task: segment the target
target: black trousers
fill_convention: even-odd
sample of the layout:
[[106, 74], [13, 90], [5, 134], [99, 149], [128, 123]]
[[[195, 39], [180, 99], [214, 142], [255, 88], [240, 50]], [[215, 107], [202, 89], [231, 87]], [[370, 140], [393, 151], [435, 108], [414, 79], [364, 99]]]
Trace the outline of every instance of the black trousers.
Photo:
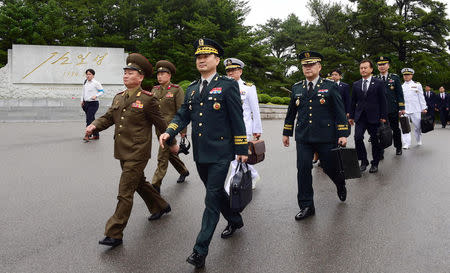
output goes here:
[[394, 113], [389, 113], [388, 116], [389, 124], [393, 132], [393, 143], [395, 148], [400, 149], [402, 148], [401, 133], [401, 131], [399, 125], [399, 116], [398, 112], [392, 112]]
[[239, 213], [231, 211], [228, 196], [224, 188], [225, 181], [228, 171], [230, 163], [229, 161], [207, 164], [203, 164], [197, 163], [196, 166], [200, 177], [206, 189], [205, 204], [205, 209], [203, 213], [201, 228], [196, 241], [194, 248], [199, 254], [207, 255], [209, 246], [221, 213], [229, 223], [233, 225], [241, 225], [243, 222], [241, 215]]
[[313, 197], [314, 193], [312, 185], [312, 160], [315, 151], [319, 154], [320, 161], [324, 171], [330, 178], [336, 186], [345, 185], [345, 179], [339, 172], [331, 157], [331, 149], [335, 148], [338, 144], [330, 143], [302, 143], [298, 141], [296, 144], [297, 156], [297, 173], [298, 195], [297, 193], [298, 204], [301, 209], [310, 206], [314, 206], [314, 202]]
[[440, 120], [443, 127], [446, 127], [447, 122], [449, 113], [449, 111], [448, 111], [444, 108], [440, 109], [439, 110], [440, 116]]
[[[86, 127], [92, 123], [95, 119], [95, 114], [97, 111], [99, 107], [99, 102], [97, 101], [92, 101], [90, 102], [86, 101], [85, 100], [84, 105], [82, 108], [83, 110], [86, 114]], [[93, 133], [94, 136], [99, 136], [98, 130]]]
[[354, 140], [355, 138], [355, 146], [357, 150], [358, 159], [362, 161], [367, 163], [368, 161], [367, 157], [367, 153], [364, 142], [364, 134], [366, 130], [368, 131], [370, 136], [372, 148], [372, 153], [373, 159], [371, 163], [377, 167], [383, 151], [379, 146], [377, 135], [377, 130], [379, 126], [379, 123], [375, 124], [369, 123], [366, 117], [364, 112], [356, 123]]

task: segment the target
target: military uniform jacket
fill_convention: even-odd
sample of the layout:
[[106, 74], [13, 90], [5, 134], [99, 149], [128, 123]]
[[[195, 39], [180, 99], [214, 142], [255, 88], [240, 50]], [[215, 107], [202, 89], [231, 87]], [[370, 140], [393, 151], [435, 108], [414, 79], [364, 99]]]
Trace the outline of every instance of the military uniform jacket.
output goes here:
[[256, 88], [254, 84], [246, 83], [241, 78], [238, 82], [240, 90], [240, 94], [242, 102], [243, 114], [244, 121], [246, 129], [247, 136], [251, 135], [254, 133], [262, 133], [262, 127], [260, 115], [259, 105]]
[[95, 120], [92, 124], [96, 126], [96, 130], [101, 131], [115, 124], [114, 139], [114, 157], [120, 160], [148, 160], [151, 155], [152, 129], [152, 125], [162, 132], [166, 129], [167, 124], [160, 112], [158, 104], [156, 99], [151, 92], [145, 91], [139, 87], [128, 99], [127, 90], [117, 94], [114, 98], [111, 106], [103, 116]]
[[[401, 110], [405, 110], [405, 105], [404, 96], [400, 79], [398, 75], [392, 73], [388, 73], [385, 83], [385, 92], [387, 104], [387, 112], [390, 113], [398, 112]], [[382, 80], [382, 75], [376, 75], [375, 78]]]
[[[165, 88], [160, 85], [154, 86], [151, 91], [154, 95], [158, 101], [161, 113], [168, 124], [172, 120], [174, 116], [183, 103], [184, 99], [184, 92], [182, 88], [178, 85], [173, 84], [169, 82], [169, 85]], [[186, 133], [186, 129], [181, 132]]]
[[428, 108], [425, 99], [423, 95], [422, 85], [418, 82], [415, 82], [411, 80], [411, 81], [403, 83], [402, 88], [404, 93], [405, 103], [405, 109], [406, 113], [419, 113]]
[[194, 160], [199, 163], [214, 163], [234, 160], [235, 155], [248, 155], [248, 146], [241, 102], [238, 83], [234, 80], [216, 74], [206, 88], [200, 93], [201, 80], [195, 81], [188, 86], [183, 104], [169, 125], [166, 131], [172, 138], [192, 121], [192, 134], [193, 152]]
[[349, 130], [342, 99], [339, 93], [337, 84], [329, 80], [319, 78], [312, 95], [308, 97], [307, 85], [306, 80], [297, 83], [293, 85], [291, 99], [285, 119], [283, 133], [284, 136], [292, 136], [294, 129], [294, 121], [297, 115], [297, 121], [295, 127], [295, 140], [304, 143], [336, 143], [338, 138], [349, 136]]

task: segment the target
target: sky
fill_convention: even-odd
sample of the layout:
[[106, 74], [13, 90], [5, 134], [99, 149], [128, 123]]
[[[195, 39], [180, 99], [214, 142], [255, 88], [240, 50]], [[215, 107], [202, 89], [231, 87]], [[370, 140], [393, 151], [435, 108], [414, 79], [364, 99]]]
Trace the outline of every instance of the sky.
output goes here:
[[[244, 24], [250, 26], [255, 26], [258, 24], [264, 24], [268, 19], [273, 18], [286, 19], [289, 14], [293, 13], [299, 17], [303, 21], [313, 21], [309, 11], [306, 5], [308, 1], [306, 0], [246, 0], [249, 2], [249, 6], [251, 10], [246, 19]], [[447, 13], [448, 19], [450, 16], [450, 0], [440, 0], [447, 3]], [[333, 0], [329, 2], [338, 2], [344, 4], [344, 6], [351, 3], [346, 0]]]

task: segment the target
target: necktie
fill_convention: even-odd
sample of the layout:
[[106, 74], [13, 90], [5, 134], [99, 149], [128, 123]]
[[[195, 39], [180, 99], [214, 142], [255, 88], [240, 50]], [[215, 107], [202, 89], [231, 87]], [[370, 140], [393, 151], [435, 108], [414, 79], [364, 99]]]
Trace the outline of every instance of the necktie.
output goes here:
[[363, 91], [365, 95], [367, 91], [367, 84], [368, 80], [364, 80], [363, 85]]
[[430, 92], [427, 92], [427, 97], [430, 98]]
[[383, 80], [384, 82], [385, 80], [385, 76], [382, 76]]
[[313, 92], [313, 82], [309, 82], [308, 85], [309, 86], [308, 91], [308, 96], [311, 96]]
[[208, 84], [208, 81], [206, 80], [205, 79], [202, 83], [202, 88], [200, 92], [200, 93], [204, 91], [202, 90], [205, 90]]

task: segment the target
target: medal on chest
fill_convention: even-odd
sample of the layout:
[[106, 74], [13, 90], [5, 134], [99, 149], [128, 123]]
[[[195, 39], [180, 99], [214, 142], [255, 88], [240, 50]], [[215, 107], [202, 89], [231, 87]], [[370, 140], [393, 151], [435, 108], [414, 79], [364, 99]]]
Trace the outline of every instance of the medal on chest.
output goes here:
[[213, 109], [218, 110], [222, 107], [221, 106], [220, 103], [216, 102], [213, 104]]
[[295, 103], [297, 107], [298, 105], [299, 107], [300, 101], [300, 100], [298, 97]]
[[320, 104], [323, 104], [327, 101], [323, 98], [320, 99]]
[[391, 90], [394, 90], [394, 86], [392, 84], [390, 87]]

